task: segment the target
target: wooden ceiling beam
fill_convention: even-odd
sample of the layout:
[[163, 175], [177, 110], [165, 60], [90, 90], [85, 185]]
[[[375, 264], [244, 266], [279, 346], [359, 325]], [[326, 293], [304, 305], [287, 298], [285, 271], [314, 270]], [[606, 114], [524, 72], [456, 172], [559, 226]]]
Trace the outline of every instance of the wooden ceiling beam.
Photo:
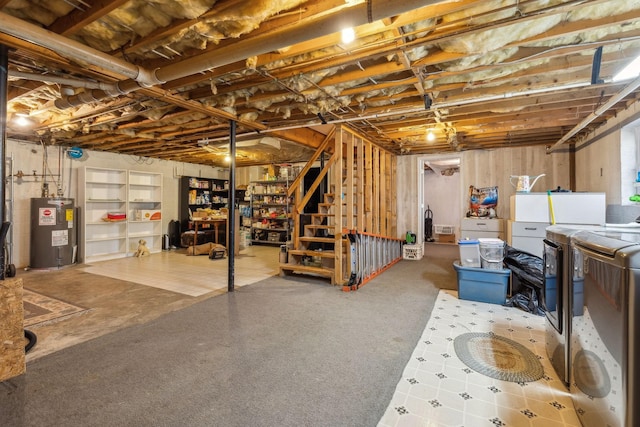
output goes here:
[[84, 11], [76, 8], [68, 14], [57, 19], [47, 28], [48, 30], [61, 35], [73, 35], [89, 24], [99, 19], [128, 2], [130, 0], [83, 0], [81, 4], [88, 7]]

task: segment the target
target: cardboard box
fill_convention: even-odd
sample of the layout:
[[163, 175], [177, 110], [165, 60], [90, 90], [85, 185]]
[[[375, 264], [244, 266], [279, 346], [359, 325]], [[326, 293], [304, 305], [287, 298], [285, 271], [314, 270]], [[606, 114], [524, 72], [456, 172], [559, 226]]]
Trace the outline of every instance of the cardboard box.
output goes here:
[[268, 241], [271, 242], [280, 242], [281, 238], [281, 234], [278, 232], [269, 232], [268, 235]]
[[458, 261], [455, 261], [453, 265], [457, 273], [458, 281], [458, 296], [460, 299], [504, 305], [506, 301], [507, 292], [511, 271], [508, 269], [494, 270], [471, 267], [462, 267]]
[[457, 243], [456, 241], [455, 234], [438, 234], [437, 237], [437, 241], [440, 243]]
[[155, 210], [139, 210], [140, 216], [139, 220], [136, 216], [136, 220], [147, 221], [154, 221], [161, 220], [161, 211]]

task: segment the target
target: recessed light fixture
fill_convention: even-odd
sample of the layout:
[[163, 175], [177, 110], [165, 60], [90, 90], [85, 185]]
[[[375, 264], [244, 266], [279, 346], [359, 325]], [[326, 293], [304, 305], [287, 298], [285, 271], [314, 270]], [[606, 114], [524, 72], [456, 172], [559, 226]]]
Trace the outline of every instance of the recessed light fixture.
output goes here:
[[639, 56], [630, 63], [623, 69], [613, 77], [613, 81], [616, 82], [627, 80], [638, 77], [640, 74], [640, 56]]
[[353, 28], [349, 27], [342, 30], [341, 35], [342, 43], [347, 44], [352, 43], [355, 39], [355, 32]]
[[21, 113], [16, 113], [14, 120], [13, 118], [14, 123], [18, 125], [19, 126], [28, 126], [33, 124], [33, 122], [29, 119], [27, 114]]
[[435, 133], [430, 129], [427, 132], [427, 141], [431, 142], [435, 141], [436, 137]]
[[228, 155], [226, 155], [224, 159], [224, 160], [226, 163], [230, 163], [231, 157]]

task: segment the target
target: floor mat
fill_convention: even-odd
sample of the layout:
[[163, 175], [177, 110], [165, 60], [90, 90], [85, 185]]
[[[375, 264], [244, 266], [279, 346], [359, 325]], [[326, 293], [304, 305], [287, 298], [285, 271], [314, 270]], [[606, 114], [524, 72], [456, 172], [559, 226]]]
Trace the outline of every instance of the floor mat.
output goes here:
[[522, 345], [510, 339], [489, 332], [487, 333], [468, 333], [457, 336], [454, 340], [454, 346], [457, 357], [473, 370], [489, 377], [505, 381], [518, 382], [529, 382], [536, 381], [544, 376], [544, 369], [535, 354]]
[[26, 327], [47, 322], [58, 320], [87, 311], [86, 308], [71, 304], [64, 301], [31, 291], [23, 288], [24, 326]]

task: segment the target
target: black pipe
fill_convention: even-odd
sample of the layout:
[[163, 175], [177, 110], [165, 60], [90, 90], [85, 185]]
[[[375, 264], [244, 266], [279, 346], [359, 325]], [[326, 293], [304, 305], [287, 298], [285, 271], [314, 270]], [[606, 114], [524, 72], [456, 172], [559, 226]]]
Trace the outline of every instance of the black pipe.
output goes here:
[[6, 262], [5, 255], [5, 239], [10, 223], [5, 221], [6, 217], [6, 162], [5, 158], [6, 154], [6, 135], [7, 113], [7, 93], [8, 71], [8, 47], [4, 45], [0, 45], [0, 177], [2, 177], [2, 182], [0, 186], [0, 220], [2, 223], [3, 232], [0, 238], [0, 280], [5, 280]]
[[604, 82], [600, 78], [600, 70], [601, 66], [603, 46], [599, 46], [596, 50], [594, 54], [592, 65], [591, 80], [591, 84], [598, 84]]
[[24, 330], [24, 335], [27, 340], [28, 340], [26, 344], [25, 345], [25, 353], [28, 353], [35, 345], [37, 341], [37, 337], [36, 334], [29, 330], [25, 329]]
[[228, 204], [229, 208], [227, 218], [229, 239], [228, 244], [228, 292], [234, 292], [235, 254], [235, 184], [236, 132], [236, 123], [234, 120], [230, 120], [230, 155], [229, 178], [229, 189]]

